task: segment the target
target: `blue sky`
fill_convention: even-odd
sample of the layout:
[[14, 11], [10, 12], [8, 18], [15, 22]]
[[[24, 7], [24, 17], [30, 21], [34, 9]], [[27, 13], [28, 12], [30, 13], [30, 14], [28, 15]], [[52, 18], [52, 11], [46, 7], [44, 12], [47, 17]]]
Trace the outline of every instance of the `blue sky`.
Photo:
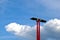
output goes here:
[[5, 26], [6, 25], [10, 23], [16, 22], [17, 23], [22, 24], [20, 25], [25, 25], [34, 26], [35, 24], [35, 22], [29, 19], [32, 17], [36, 17], [44, 19], [48, 21], [48, 20], [58, 18], [56, 19], [60, 19], [60, 4], [59, 6], [60, 2], [59, 0], [54, 0], [56, 1], [52, 0], [0, 0], [0, 40], [28, 40], [22, 37], [18, 37], [6, 31]]

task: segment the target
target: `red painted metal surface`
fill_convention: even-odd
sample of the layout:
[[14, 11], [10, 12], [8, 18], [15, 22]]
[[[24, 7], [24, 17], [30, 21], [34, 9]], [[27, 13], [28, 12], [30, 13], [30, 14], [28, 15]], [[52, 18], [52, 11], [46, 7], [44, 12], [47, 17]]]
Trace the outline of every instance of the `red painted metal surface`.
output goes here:
[[36, 40], [40, 40], [40, 20], [37, 20], [37, 24], [36, 33]]
[[45, 24], [46, 20], [41, 19], [32, 17], [31, 20], [33, 20], [37, 21], [36, 32], [36, 40], [40, 40], [40, 22], [44, 22]]

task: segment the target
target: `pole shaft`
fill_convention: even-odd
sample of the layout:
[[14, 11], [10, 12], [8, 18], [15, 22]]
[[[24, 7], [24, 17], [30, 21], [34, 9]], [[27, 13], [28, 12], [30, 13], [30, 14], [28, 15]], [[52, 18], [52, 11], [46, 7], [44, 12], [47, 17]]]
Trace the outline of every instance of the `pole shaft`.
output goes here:
[[40, 20], [37, 20], [37, 25], [36, 34], [36, 38], [37, 36], [36, 40], [40, 40]]

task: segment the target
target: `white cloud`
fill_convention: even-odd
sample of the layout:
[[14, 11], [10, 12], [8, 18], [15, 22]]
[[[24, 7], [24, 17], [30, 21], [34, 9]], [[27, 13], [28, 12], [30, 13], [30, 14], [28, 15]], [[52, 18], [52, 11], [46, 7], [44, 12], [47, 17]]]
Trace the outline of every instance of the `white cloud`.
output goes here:
[[51, 19], [53, 20], [49, 20], [44, 26], [44, 28], [47, 32], [48, 39], [49, 38], [51, 38], [56, 40], [60, 40], [60, 20], [58, 19]]
[[[60, 20], [58, 19], [53, 19], [51, 20], [50, 20], [42, 26], [39, 28], [41, 28], [40, 32], [41, 30], [41, 40], [60, 40]], [[12, 33], [18, 36], [21, 36], [28, 39], [32, 40], [36, 40], [35, 37], [36, 37], [35, 33], [36, 29], [36, 26], [32, 27], [26, 25], [22, 25], [15, 23], [11, 23], [5, 26], [6, 30], [7, 31]]]
[[[6, 31], [14, 33], [15, 35], [24, 37], [24, 38], [31, 39], [31, 40], [34, 40], [36, 38], [34, 37], [35, 36], [35, 28], [34, 27], [31, 27], [26, 25], [21, 25], [16, 23], [10, 23], [10, 24], [6, 25], [5, 29], [6, 28]], [[34, 35], [34, 36], [33, 35]]]

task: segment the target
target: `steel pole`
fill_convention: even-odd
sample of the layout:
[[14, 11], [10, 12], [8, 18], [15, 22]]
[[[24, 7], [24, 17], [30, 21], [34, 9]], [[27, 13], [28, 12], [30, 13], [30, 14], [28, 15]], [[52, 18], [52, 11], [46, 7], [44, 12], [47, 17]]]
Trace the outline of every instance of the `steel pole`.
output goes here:
[[44, 22], [45, 24], [46, 20], [41, 19], [32, 17], [31, 20], [35, 20], [37, 22], [36, 31], [36, 40], [40, 40], [40, 22]]
[[40, 40], [40, 20], [37, 20], [37, 24], [36, 31], [36, 40]]

